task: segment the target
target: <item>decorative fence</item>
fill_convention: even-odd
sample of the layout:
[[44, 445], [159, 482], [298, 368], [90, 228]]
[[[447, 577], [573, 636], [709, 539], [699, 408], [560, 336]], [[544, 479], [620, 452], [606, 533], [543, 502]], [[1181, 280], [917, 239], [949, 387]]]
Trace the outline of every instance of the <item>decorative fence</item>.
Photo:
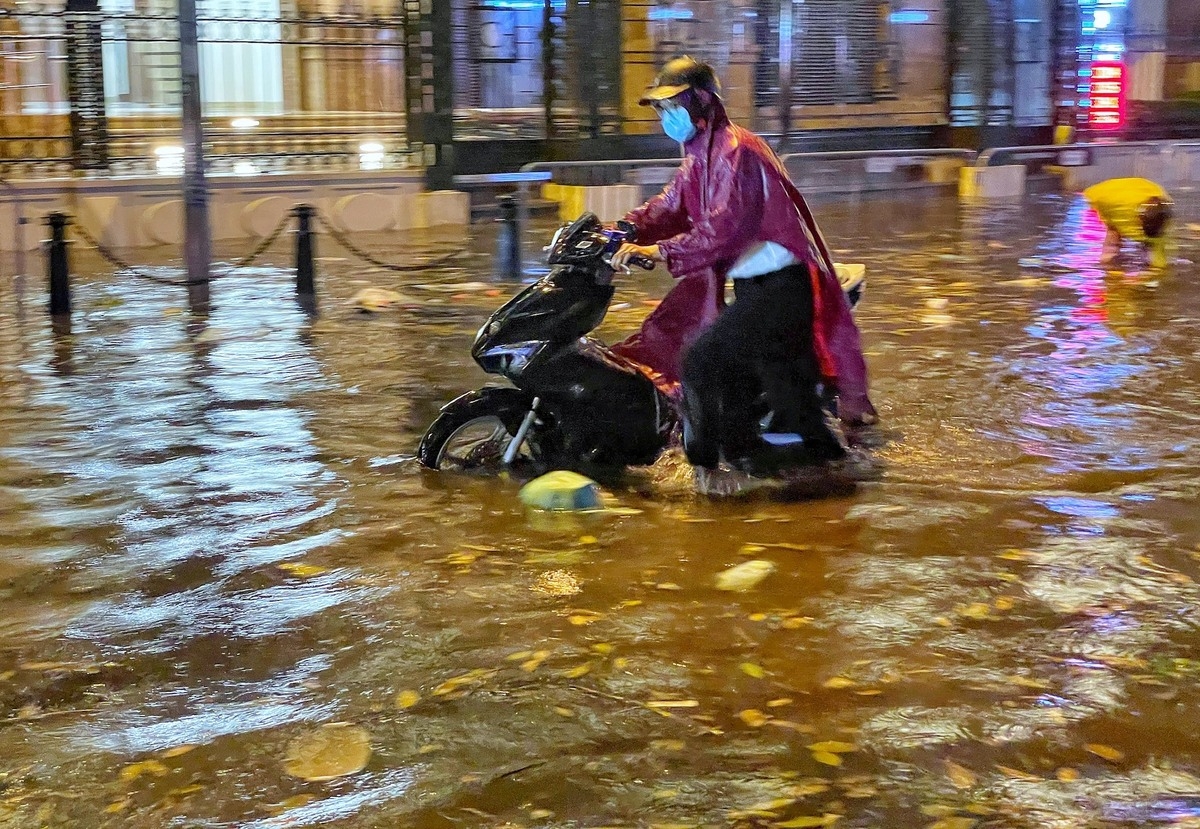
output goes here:
[[[239, 6], [201, 0], [201, 83], [213, 171], [249, 174], [262, 171], [354, 166], [386, 166], [401, 163], [404, 148], [402, 18], [394, 15], [325, 13], [317, 4], [301, 3], [282, 8], [278, 0], [238, 0]], [[0, 119], [6, 127], [0, 137], [0, 171], [12, 177], [50, 177], [81, 168], [102, 167], [115, 174], [174, 172], [181, 167], [178, 23], [173, 4], [157, 0], [105, 0], [92, 10], [79, 11], [56, 0], [38, 0], [0, 11]], [[95, 83], [79, 83], [73, 65], [103, 65]], [[105, 124], [104, 132], [84, 131], [71, 113], [81, 111]]]
[[[813, 127], [944, 121], [941, 65], [944, 22], [940, 13], [894, 18], [899, 0], [584, 0], [446, 0], [453, 20], [449, 42], [425, 44], [413, 20], [424, 4], [391, 0], [199, 0], [201, 81], [209, 159], [214, 173], [400, 167], [411, 161], [406, 128], [406, 91], [423, 88], [406, 59], [407, 44], [442, 53], [454, 72], [454, 140], [596, 136], [653, 131], [653, 117], [635, 101], [663, 59], [686, 51], [713, 62], [724, 80], [726, 99], [735, 117], [763, 131], [775, 132], [793, 110]], [[92, 168], [116, 175], [173, 172], [181, 164], [178, 22], [172, 0], [0, 0], [0, 175], [40, 179]], [[946, 0], [928, 0], [925, 5], [938, 9]]]

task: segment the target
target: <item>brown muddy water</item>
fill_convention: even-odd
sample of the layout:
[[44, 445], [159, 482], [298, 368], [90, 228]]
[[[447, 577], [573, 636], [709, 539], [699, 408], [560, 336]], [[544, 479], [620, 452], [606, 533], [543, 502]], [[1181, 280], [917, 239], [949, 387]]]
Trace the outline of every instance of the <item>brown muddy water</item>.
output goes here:
[[[608, 494], [608, 511], [565, 517], [526, 512], [515, 499], [519, 482], [437, 475], [408, 460], [439, 404], [485, 380], [467, 354], [473, 332], [513, 285], [457, 291], [449, 283], [487, 280], [491, 228], [479, 228], [462, 267], [404, 275], [362, 268], [322, 238], [321, 317], [312, 322], [296, 309], [282, 242], [266, 263], [216, 282], [211, 318], [191, 319], [181, 290], [117, 274], [77, 247], [74, 330], [53, 335], [42, 277], [0, 283], [0, 827], [742, 827], [1060, 827], [1200, 824], [1200, 508], [1200, 289], [1191, 263], [1158, 280], [1090, 269], [1101, 238], [1077, 200], [1048, 196], [979, 212], [938, 197], [819, 204], [819, 216], [841, 261], [867, 263], [870, 283], [859, 314], [883, 422], [859, 458], [875, 471], [849, 492], [791, 503], [758, 495], [717, 501], [695, 494], [686, 467], [668, 461]], [[628, 332], [669, 282], [658, 275], [628, 279], [603, 334]], [[354, 313], [348, 298], [367, 285], [402, 289], [424, 307], [372, 315]], [[715, 576], [746, 559], [771, 560], [777, 569], [745, 594], [715, 590]], [[1178, 255], [1200, 258], [1200, 235], [1183, 228]], [[1020, 268], [1029, 256], [1055, 257], [1060, 269]], [[1198, 217], [1198, 200], [1182, 195], [1183, 218]], [[382, 259], [410, 254], [373, 239]]]

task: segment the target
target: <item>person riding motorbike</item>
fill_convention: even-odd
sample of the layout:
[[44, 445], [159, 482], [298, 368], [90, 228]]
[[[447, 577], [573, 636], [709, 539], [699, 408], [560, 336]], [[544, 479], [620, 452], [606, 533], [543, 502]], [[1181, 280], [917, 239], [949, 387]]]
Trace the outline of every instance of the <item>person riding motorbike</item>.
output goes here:
[[[712, 67], [685, 56], [667, 63], [640, 103], [655, 107], [667, 135], [682, 143], [686, 156], [674, 178], [661, 193], [624, 217], [636, 230], [636, 243], [624, 245], [612, 259], [617, 268], [639, 255], [664, 264], [679, 281], [635, 336], [613, 349], [664, 374], [682, 379], [685, 414], [685, 449], [694, 464], [713, 468], [722, 454], [733, 462], [762, 455], [766, 447], [758, 433], [755, 403], [761, 389], [780, 423], [773, 430], [799, 432], [810, 452], [821, 458], [841, 455], [841, 445], [825, 425], [817, 385], [837, 395], [837, 416], [850, 426], [876, 422], [877, 414], [868, 397], [866, 369], [859, 334], [824, 239], [807, 204], [770, 148], [756, 135], [729, 122]], [[725, 278], [733, 278], [736, 302], [723, 311]]]

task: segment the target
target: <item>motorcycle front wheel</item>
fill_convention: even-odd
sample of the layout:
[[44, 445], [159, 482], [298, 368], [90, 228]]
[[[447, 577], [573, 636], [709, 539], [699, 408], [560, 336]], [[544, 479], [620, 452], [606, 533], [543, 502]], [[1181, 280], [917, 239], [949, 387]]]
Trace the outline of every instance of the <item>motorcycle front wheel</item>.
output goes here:
[[[495, 474], [506, 468], [502, 458], [532, 405], [531, 397], [518, 389], [488, 387], [469, 393], [447, 405], [429, 427], [418, 448], [417, 457], [424, 466], [435, 470]], [[514, 462], [513, 467], [535, 468], [543, 461], [538, 430], [530, 429]]]

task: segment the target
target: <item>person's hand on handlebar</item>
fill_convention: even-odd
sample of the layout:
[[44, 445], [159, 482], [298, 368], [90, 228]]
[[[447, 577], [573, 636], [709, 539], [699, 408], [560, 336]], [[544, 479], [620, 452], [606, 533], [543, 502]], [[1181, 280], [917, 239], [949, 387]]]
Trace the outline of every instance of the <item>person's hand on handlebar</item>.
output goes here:
[[665, 261], [657, 245], [649, 246], [641, 246], [625, 242], [612, 257], [611, 262], [612, 267], [616, 270], [628, 269], [631, 263], [645, 268], [647, 262], [651, 268], [654, 263]]

